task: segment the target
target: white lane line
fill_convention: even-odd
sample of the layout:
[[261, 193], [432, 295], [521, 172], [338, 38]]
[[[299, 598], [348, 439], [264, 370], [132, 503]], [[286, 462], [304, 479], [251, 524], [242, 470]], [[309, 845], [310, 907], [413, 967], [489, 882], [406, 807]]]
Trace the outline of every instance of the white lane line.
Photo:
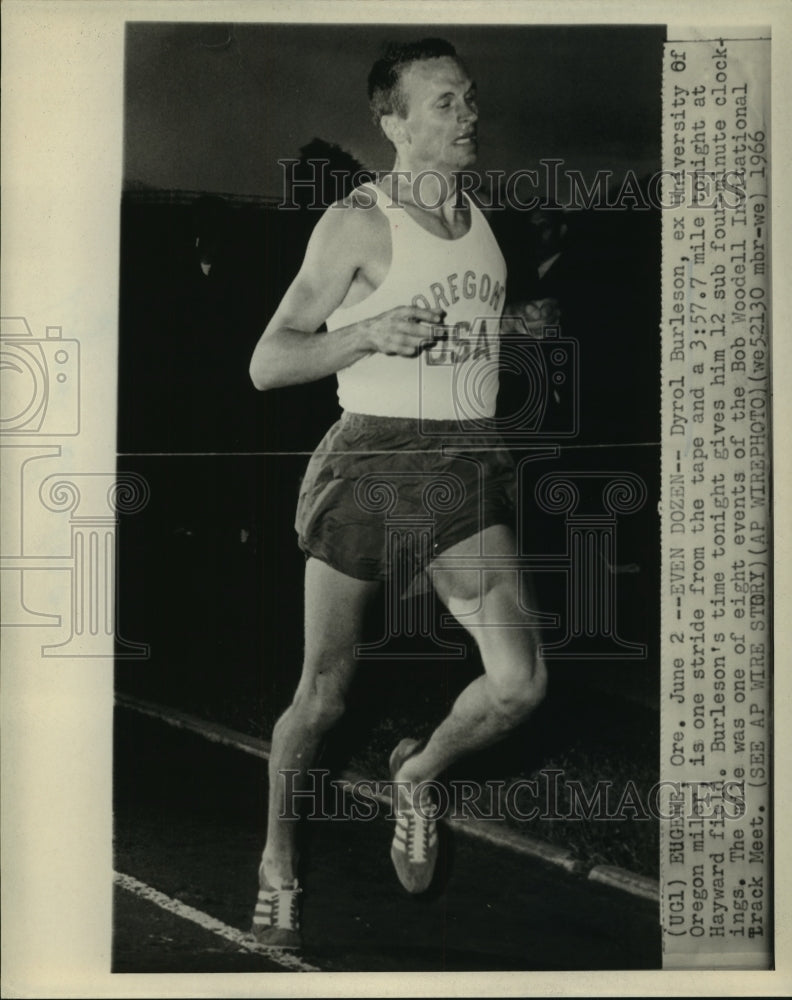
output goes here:
[[323, 970], [304, 961], [292, 953], [258, 943], [252, 936], [226, 924], [203, 912], [167, 895], [129, 875], [114, 871], [114, 881], [117, 885], [165, 910], [191, 922], [249, 952], [263, 955], [286, 970], [298, 972], [319, 972]]
[[[158, 720], [172, 727], [194, 733], [209, 741], [228, 746], [265, 760], [269, 760], [271, 745], [268, 741], [241, 733], [229, 727], [202, 719], [187, 713], [117, 691], [115, 698], [117, 705]], [[446, 821], [455, 833], [494, 844], [501, 848], [560, 866], [571, 873], [582, 874], [586, 866], [573, 858], [572, 851], [506, 828], [499, 822], [488, 822], [483, 820], [450, 818]], [[659, 885], [656, 880], [621, 869], [609, 868], [610, 872], [618, 873], [608, 880], [609, 885], [655, 902], [659, 899]], [[363, 776], [347, 770], [338, 777], [346, 788], [365, 779]], [[381, 793], [375, 786], [370, 793], [382, 804], [391, 807], [392, 801], [389, 788]], [[603, 881], [596, 873], [597, 865], [587, 876], [593, 881]]]

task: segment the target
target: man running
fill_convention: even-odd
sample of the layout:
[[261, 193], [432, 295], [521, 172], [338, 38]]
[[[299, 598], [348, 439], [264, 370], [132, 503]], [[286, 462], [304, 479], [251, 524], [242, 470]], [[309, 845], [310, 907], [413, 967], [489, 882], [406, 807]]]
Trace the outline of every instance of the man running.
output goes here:
[[[481, 430], [495, 414], [498, 319], [503, 309], [506, 277], [504, 260], [482, 213], [456, 186], [458, 172], [474, 164], [477, 152], [476, 88], [451, 44], [436, 38], [390, 47], [368, 76], [371, 113], [396, 151], [393, 171], [375, 184], [362, 185], [324, 213], [312, 233], [302, 267], [255, 348], [250, 367], [252, 382], [260, 390], [315, 380], [336, 372], [343, 414], [314, 452], [301, 488], [296, 523], [300, 545], [305, 553], [305, 654], [301, 678], [292, 703], [275, 725], [269, 766], [270, 790], [267, 838], [252, 931], [259, 941], [281, 947], [299, 947], [298, 864], [295, 821], [284, 818], [285, 770], [296, 774], [294, 787], [304, 786], [324, 737], [343, 714], [366, 608], [395, 571], [426, 582], [477, 642], [485, 670], [458, 697], [447, 716], [424, 745], [404, 738], [390, 757], [397, 820], [390, 857], [406, 890], [420, 893], [430, 885], [437, 854], [437, 835], [430, 805], [420, 798], [424, 782], [434, 780], [460, 757], [503, 738], [525, 719], [544, 697], [546, 677], [537, 634], [520, 599], [515, 571], [475, 568], [475, 558], [516, 554], [513, 530], [514, 468], [505, 447], [482, 448]], [[448, 503], [436, 503], [430, 544], [405, 544], [402, 552], [386, 543], [386, 514], [426, 514], [427, 488], [434, 484], [447, 491]], [[452, 565], [457, 556], [468, 568]]]

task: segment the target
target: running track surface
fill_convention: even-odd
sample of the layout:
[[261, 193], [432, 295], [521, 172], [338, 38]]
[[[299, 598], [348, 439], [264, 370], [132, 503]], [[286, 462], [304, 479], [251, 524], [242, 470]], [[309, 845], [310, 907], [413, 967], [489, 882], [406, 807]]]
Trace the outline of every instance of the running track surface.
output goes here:
[[119, 708], [116, 716], [115, 797], [116, 876], [113, 968], [115, 972], [442, 971], [649, 969], [661, 967], [660, 936], [657, 905], [497, 847], [458, 836], [449, 844], [436, 890], [424, 897], [411, 897], [400, 888], [388, 857], [393, 825], [381, 818], [368, 822], [345, 820], [312, 822], [304, 848], [303, 952], [287, 958], [256, 946], [248, 936], [266, 817], [266, 762]]

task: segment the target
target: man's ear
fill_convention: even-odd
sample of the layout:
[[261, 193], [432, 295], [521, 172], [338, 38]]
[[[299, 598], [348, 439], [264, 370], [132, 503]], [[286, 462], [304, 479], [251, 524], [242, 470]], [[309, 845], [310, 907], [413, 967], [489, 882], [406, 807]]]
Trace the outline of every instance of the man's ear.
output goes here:
[[408, 134], [405, 120], [395, 113], [381, 116], [380, 123], [383, 131], [389, 141], [395, 145], [403, 145], [408, 139]]

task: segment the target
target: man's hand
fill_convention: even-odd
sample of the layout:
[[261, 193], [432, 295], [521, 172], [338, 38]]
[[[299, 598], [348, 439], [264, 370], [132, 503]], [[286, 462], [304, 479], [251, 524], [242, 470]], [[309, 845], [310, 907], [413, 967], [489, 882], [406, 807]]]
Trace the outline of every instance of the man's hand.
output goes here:
[[429, 310], [413, 306], [400, 306], [372, 318], [361, 322], [364, 346], [369, 351], [406, 357], [415, 357], [423, 350], [433, 345], [444, 334], [440, 326], [445, 315], [442, 310]]
[[539, 339], [543, 338], [545, 326], [557, 326], [561, 320], [561, 314], [558, 300], [548, 298], [544, 299], [511, 304], [507, 308], [501, 321], [501, 334], [524, 334]]

